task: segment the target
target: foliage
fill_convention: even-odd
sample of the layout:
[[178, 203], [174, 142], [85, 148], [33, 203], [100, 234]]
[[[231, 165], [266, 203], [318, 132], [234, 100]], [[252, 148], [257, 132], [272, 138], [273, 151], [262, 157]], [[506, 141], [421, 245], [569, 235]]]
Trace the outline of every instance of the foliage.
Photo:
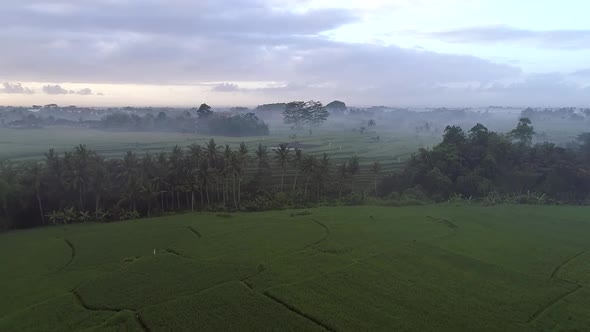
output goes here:
[[534, 130], [529, 119], [522, 118], [515, 129], [505, 136], [491, 131], [479, 123], [466, 133], [460, 127], [448, 125], [444, 133], [442, 142], [431, 149], [422, 149], [411, 158], [402, 171], [384, 178], [379, 187], [379, 195], [386, 196], [392, 192], [401, 192], [419, 185], [427, 196], [436, 201], [445, 201], [452, 197], [471, 197], [475, 199], [481, 199], [487, 204], [493, 205], [507, 200], [497, 198], [514, 194], [514, 203], [534, 204], [550, 202], [563, 202], [583, 205], [590, 192], [590, 167], [585, 153], [586, 145], [582, 143], [578, 146], [566, 148], [549, 143], [531, 145]]
[[302, 101], [295, 101], [287, 104], [283, 112], [284, 119], [284, 123], [289, 125], [294, 129], [301, 129], [306, 126], [308, 127], [311, 135], [313, 129], [319, 127], [322, 123], [326, 121], [330, 114], [322, 104], [321, 102], [313, 101], [304, 102]]
[[142, 117], [136, 114], [118, 113], [109, 114], [96, 124], [97, 128], [105, 130], [126, 131], [167, 131], [187, 133], [194, 132], [203, 132], [216, 135], [235, 136], [261, 136], [269, 134], [269, 130], [268, 125], [258, 118], [254, 113], [234, 114], [219, 114], [215, 113], [205, 104], [196, 111], [198, 116], [196, 120], [189, 111], [174, 118], [168, 117], [167, 113], [161, 112], [156, 116], [149, 113]]

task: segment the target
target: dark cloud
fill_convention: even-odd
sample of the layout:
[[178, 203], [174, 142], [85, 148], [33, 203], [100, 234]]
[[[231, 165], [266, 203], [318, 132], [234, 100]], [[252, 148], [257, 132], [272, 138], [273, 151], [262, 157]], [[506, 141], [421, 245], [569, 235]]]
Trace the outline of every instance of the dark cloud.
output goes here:
[[452, 30], [433, 32], [409, 32], [412, 34], [428, 38], [440, 40], [453, 43], [498, 43], [502, 42], [525, 43], [533, 46], [546, 48], [569, 49], [590, 49], [590, 29], [582, 30], [531, 30], [523, 29], [507, 26], [480, 26], [478, 27], [469, 27]]
[[229, 83], [221, 83], [223, 84], [215, 85], [211, 90], [211, 91], [216, 92], [236, 92], [240, 90], [239, 86], [237, 84]]
[[43, 92], [47, 94], [54, 95], [66, 95], [70, 94], [71, 95], [75, 94], [85, 96], [93, 95], [92, 89], [88, 88], [84, 88], [77, 91], [69, 89], [70, 90], [66, 89], [65, 88], [58, 84], [54, 84], [56, 85], [47, 85], [43, 86]]
[[76, 92], [76, 94], [81, 95], [87, 96], [88, 95], [93, 95], [93, 93], [91, 89], [89, 88], [85, 88], [83, 89], [82, 89]]
[[43, 86], [43, 92], [47, 94], [54, 95], [61, 95], [68, 94], [71, 92], [63, 88], [59, 85], [45, 85], [47, 86]]
[[0, 93], [13, 94], [33, 94], [36, 92], [32, 89], [27, 87], [23, 87], [21, 83], [13, 83], [5, 82], [0, 90]]

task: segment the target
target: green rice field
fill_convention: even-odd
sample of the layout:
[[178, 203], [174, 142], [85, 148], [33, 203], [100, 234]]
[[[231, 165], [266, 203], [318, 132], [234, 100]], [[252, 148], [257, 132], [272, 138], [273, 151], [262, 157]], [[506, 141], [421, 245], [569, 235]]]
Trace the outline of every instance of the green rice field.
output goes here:
[[493, 206], [440, 204], [414, 207], [338, 207], [235, 214], [189, 214], [106, 224], [88, 223], [9, 232], [0, 235], [0, 331], [262, 331], [271, 330], [290, 331], [590, 331], [590, 208], [547, 206]]

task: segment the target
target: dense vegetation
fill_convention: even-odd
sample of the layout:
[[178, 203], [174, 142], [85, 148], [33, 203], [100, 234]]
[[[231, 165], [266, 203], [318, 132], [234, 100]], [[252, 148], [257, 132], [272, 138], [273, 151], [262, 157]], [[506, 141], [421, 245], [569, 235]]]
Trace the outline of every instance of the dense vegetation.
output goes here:
[[237, 114], [215, 113], [197, 110], [198, 117], [193, 117], [192, 113], [187, 111], [173, 118], [168, 116], [166, 112], [160, 112], [155, 116], [149, 113], [142, 117], [135, 114], [117, 113], [109, 114], [92, 126], [106, 130], [131, 131], [168, 131], [188, 133], [193, 133], [197, 132], [215, 135], [232, 136], [261, 136], [269, 134], [269, 130], [268, 125], [261, 120], [253, 113]]
[[545, 142], [532, 145], [534, 130], [528, 118], [522, 118], [516, 128], [506, 135], [490, 131], [480, 123], [466, 133], [458, 126], [448, 126], [445, 130], [442, 143], [431, 149], [422, 149], [408, 161], [404, 171], [385, 178], [380, 187], [380, 194], [394, 196], [407, 192], [439, 201], [450, 197], [471, 199], [482, 198], [487, 202], [506, 201], [514, 203], [559, 203], [586, 204], [590, 203], [590, 133], [579, 135], [577, 144], [571, 144], [568, 148]]
[[[381, 197], [380, 202], [371, 198], [369, 202], [383, 204], [407, 204], [454, 199], [481, 199], [489, 203], [507, 202], [518, 203], [588, 203], [590, 184], [589, 168], [590, 152], [590, 134], [581, 135], [575, 148], [564, 148], [547, 143], [532, 145], [533, 129], [528, 119], [522, 119], [515, 130], [505, 135], [490, 131], [478, 124], [466, 134], [457, 126], [447, 126], [442, 143], [430, 150], [422, 149], [409, 160], [403, 170], [384, 176], [382, 163], [376, 161], [362, 168], [359, 155], [332, 160], [328, 154], [316, 155], [304, 154], [301, 149], [284, 144], [272, 148], [259, 144], [254, 151], [244, 142], [234, 150], [228, 145], [220, 146], [212, 139], [204, 146], [195, 143], [185, 149], [177, 146], [167, 153], [139, 155], [130, 151], [122, 158], [108, 158], [82, 145], [62, 155], [50, 149], [42, 162], [0, 163], [0, 224], [2, 229], [29, 227], [43, 224], [93, 220], [122, 220], [181, 210], [248, 211], [310, 206], [316, 204], [365, 204], [369, 196]], [[361, 172], [374, 178], [371, 187], [360, 186], [357, 179]], [[271, 173], [280, 174], [280, 182], [272, 181]], [[296, 174], [286, 180], [284, 175], [289, 171]], [[247, 167], [255, 169], [254, 173], [246, 174]]]
[[587, 207], [502, 205], [491, 208], [473, 204], [440, 204], [416, 207], [332, 207], [247, 213], [195, 213], [115, 223], [66, 225], [0, 234], [0, 294], [0, 331], [269, 331], [354, 331], [377, 330], [400, 331], [587, 331], [590, 324], [589, 224]]

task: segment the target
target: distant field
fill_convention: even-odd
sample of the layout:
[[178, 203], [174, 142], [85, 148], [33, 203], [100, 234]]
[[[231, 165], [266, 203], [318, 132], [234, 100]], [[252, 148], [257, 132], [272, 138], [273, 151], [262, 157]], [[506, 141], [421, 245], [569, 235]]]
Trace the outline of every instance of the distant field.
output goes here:
[[[270, 136], [258, 137], [227, 137], [205, 136], [175, 133], [119, 132], [109, 132], [96, 130], [64, 128], [30, 129], [12, 129], [0, 128], [0, 160], [32, 160], [42, 158], [51, 147], [59, 152], [68, 151], [78, 144], [85, 144], [90, 148], [108, 156], [119, 157], [130, 150], [141, 154], [147, 152], [157, 153], [162, 151], [169, 152], [175, 144], [184, 147], [194, 143], [204, 144], [213, 137], [219, 145], [229, 144], [236, 149], [243, 140], [248, 144], [252, 152], [259, 143], [271, 147], [282, 143], [298, 142], [306, 146], [302, 149], [305, 154], [321, 155], [325, 151], [335, 163], [342, 162], [355, 154], [359, 154], [362, 171], [357, 177], [357, 183], [368, 186], [373, 180], [373, 176], [369, 171], [369, 166], [375, 161], [380, 161], [384, 174], [399, 168], [406, 159], [420, 148], [431, 146], [440, 141], [440, 137], [417, 137], [404, 133], [374, 132], [364, 134], [324, 130], [316, 134], [299, 136], [295, 139], [288, 138], [291, 132], [283, 131]], [[295, 175], [295, 170], [290, 170], [285, 179], [290, 182]], [[278, 184], [281, 171], [272, 172]], [[380, 135], [380, 142], [371, 142], [371, 137]], [[252, 174], [257, 170], [250, 167], [245, 173]], [[275, 155], [269, 151], [270, 159]]]
[[357, 331], [362, 330], [411, 331], [587, 331], [590, 324], [589, 298], [590, 234], [589, 208], [538, 206], [458, 206], [442, 205], [403, 208], [351, 207], [310, 209], [308, 214], [301, 214], [301, 210], [228, 215], [191, 214], [108, 224], [80, 224], [14, 232], [0, 235], [0, 331], [57, 331], [80, 330], [94, 331], [229, 330], [304, 330]]

